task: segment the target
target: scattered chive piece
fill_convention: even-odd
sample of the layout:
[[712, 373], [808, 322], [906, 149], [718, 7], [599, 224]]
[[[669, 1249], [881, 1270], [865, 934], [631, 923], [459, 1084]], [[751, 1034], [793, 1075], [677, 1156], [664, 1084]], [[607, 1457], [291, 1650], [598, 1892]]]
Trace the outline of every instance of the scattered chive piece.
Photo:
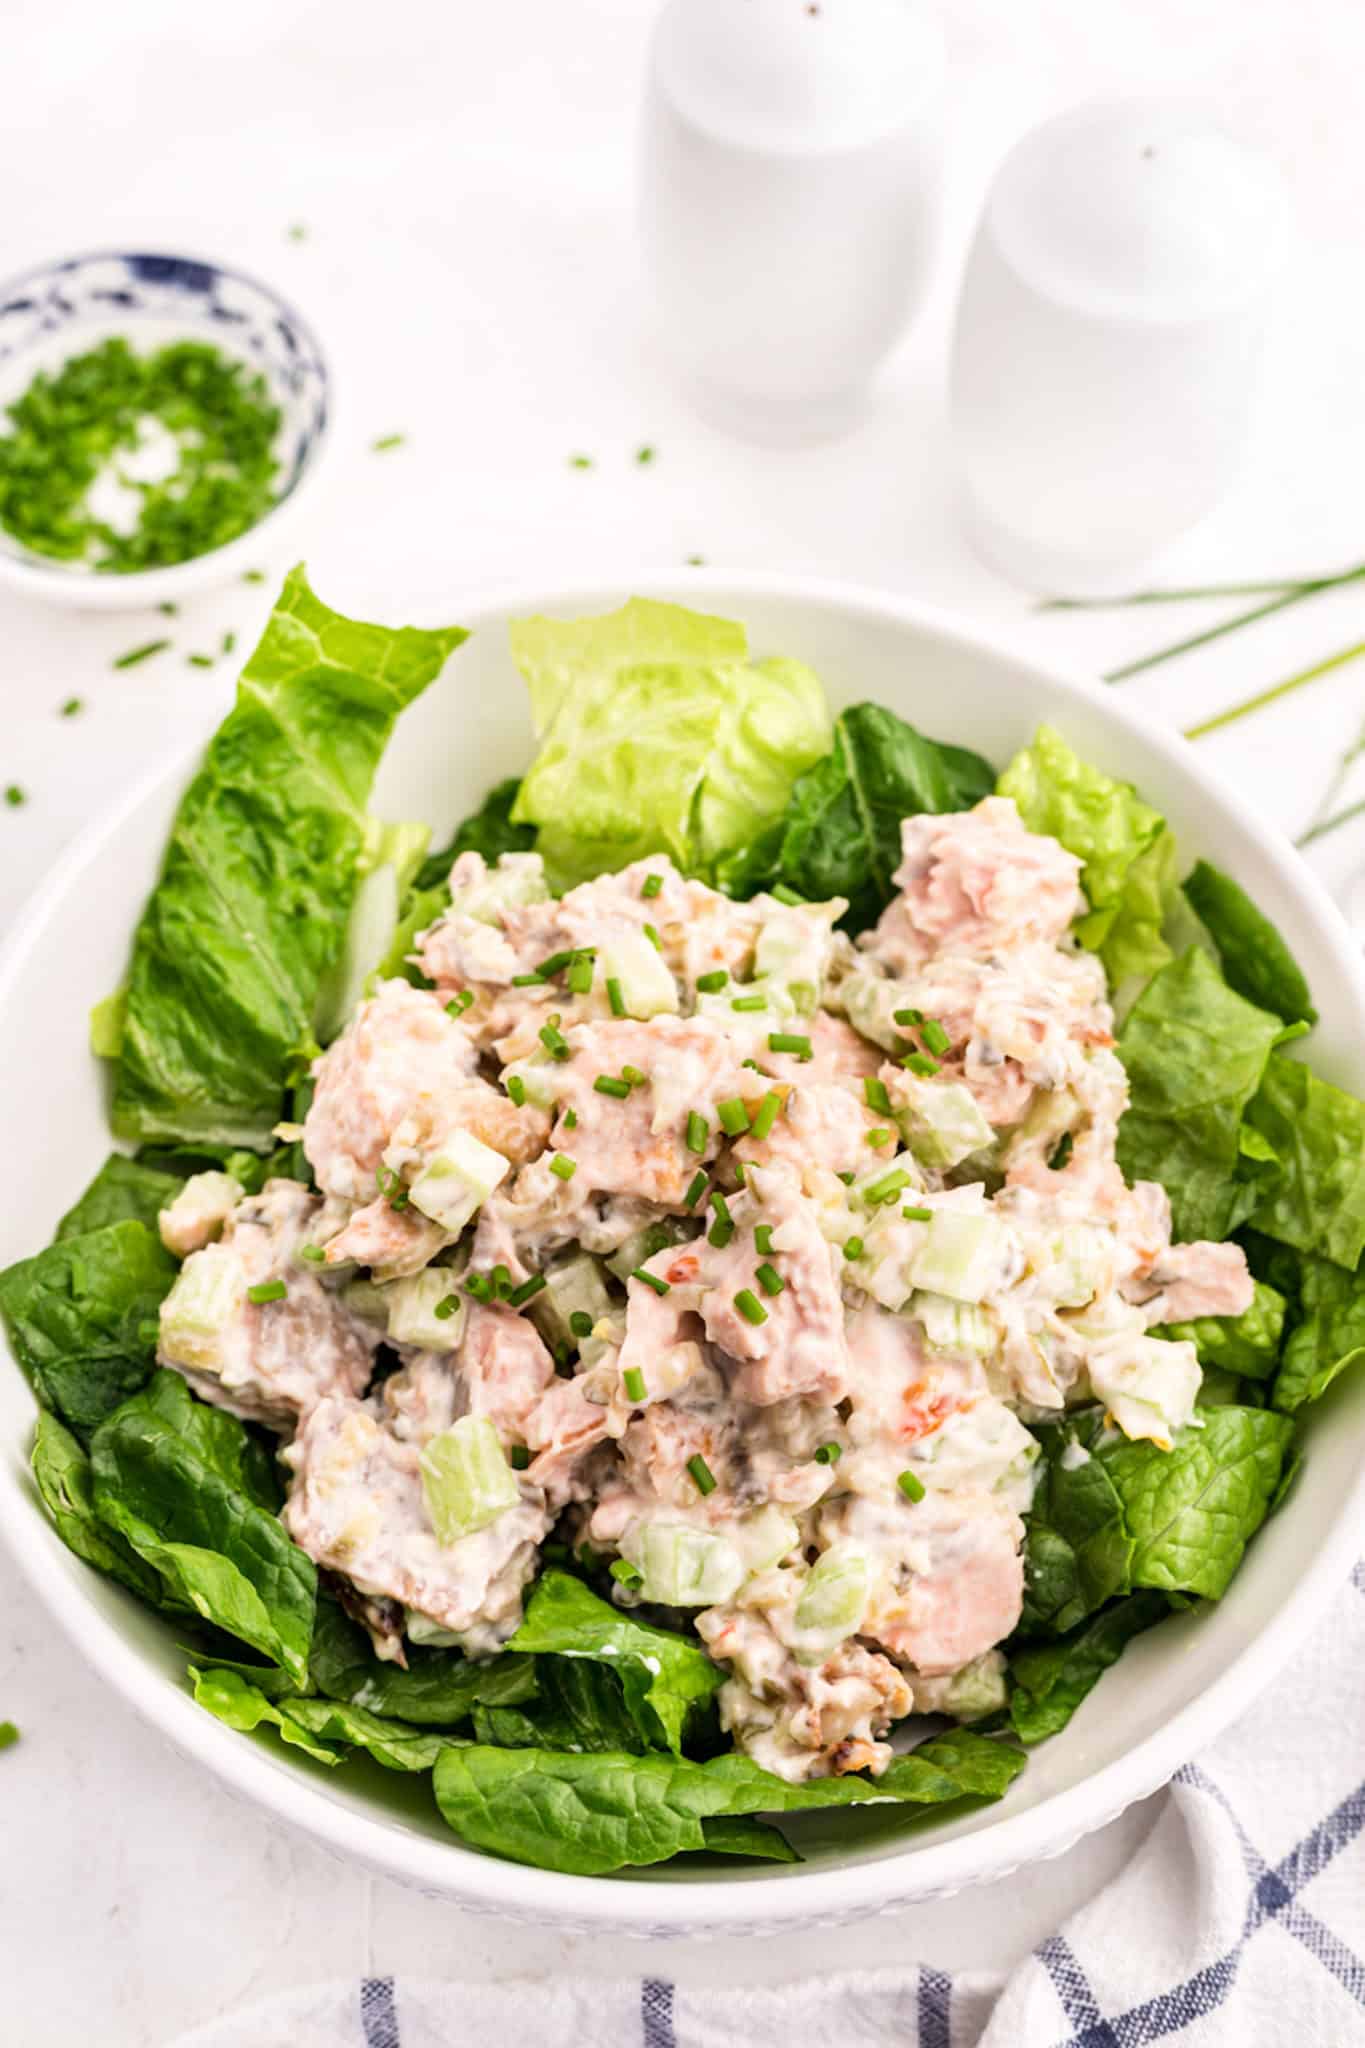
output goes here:
[[757, 1061], [747, 1057], [741, 1064], [744, 1068], [761, 1074], [762, 1070]]
[[727, 969], [716, 969], [708, 972], [698, 977], [695, 984], [698, 992], [713, 993], [723, 989], [729, 978]]
[[578, 1116], [575, 1109], [569, 1107], [564, 1110], [563, 1119], [565, 1129], [572, 1130], [578, 1126]]
[[711, 1197], [714, 1221], [708, 1235], [708, 1242], [715, 1248], [722, 1248], [730, 1242], [733, 1237], [735, 1228], [725, 1197], [717, 1188]]
[[642, 928], [645, 935], [657, 950], [662, 950], [662, 943], [659, 933], [653, 924], [646, 922]]
[[513, 1307], [521, 1307], [542, 1291], [547, 1285], [544, 1273], [536, 1273], [507, 1294], [508, 1304]]
[[803, 1061], [813, 1059], [813, 1048], [809, 1036], [789, 1033], [771, 1033], [768, 1037], [768, 1047], [772, 1052], [793, 1054]]
[[918, 1205], [906, 1205], [901, 1212], [903, 1219], [916, 1222], [931, 1222], [934, 1213], [932, 1208]]
[[892, 1106], [885, 1083], [877, 1076], [865, 1076], [864, 1081], [864, 1095], [867, 1106], [878, 1112], [888, 1115], [892, 1113]]
[[620, 980], [616, 977], [609, 977], [606, 984], [609, 1005], [614, 1016], [619, 1018], [626, 1016], [627, 1011]]
[[782, 1097], [774, 1090], [770, 1090], [764, 1097], [752, 1120], [752, 1135], [759, 1140], [764, 1140], [770, 1135], [782, 1104]]
[[166, 616], [177, 616], [180, 608], [174, 601], [163, 601], [156, 606], [159, 613]]
[[569, 459], [569, 466], [576, 470], [591, 470], [594, 466], [594, 461], [592, 457], [582, 453], [575, 453]]
[[863, 1256], [864, 1248], [864, 1241], [861, 1236], [855, 1235], [850, 1236], [845, 1242], [843, 1248], [844, 1256], [850, 1261], [857, 1261]]
[[705, 557], [699, 554], [690, 554], [685, 559], [687, 566], [703, 566], [705, 563]]
[[379, 1193], [387, 1200], [390, 1207], [396, 1211], [400, 1211], [409, 1207], [409, 1199], [406, 1188], [399, 1173], [382, 1165], [376, 1171], [376, 1182]]
[[751, 1290], [741, 1289], [734, 1297], [735, 1306], [748, 1322], [756, 1326], [765, 1323], [768, 1318], [768, 1312]]
[[248, 1300], [254, 1304], [261, 1305], [285, 1298], [287, 1294], [287, 1286], [283, 1280], [276, 1278], [250, 1287], [247, 1291]]
[[507, 1462], [513, 1470], [525, 1470], [531, 1462], [531, 1456], [528, 1447], [524, 1445], [514, 1445], [509, 1448], [507, 1455]]
[[889, 1128], [879, 1127], [869, 1130], [866, 1134], [866, 1143], [875, 1148], [882, 1148], [892, 1140], [894, 1134]]
[[667, 1294], [670, 1290], [670, 1284], [659, 1276], [650, 1273], [642, 1268], [635, 1268], [630, 1276], [640, 1281], [661, 1297]]
[[756, 1276], [765, 1293], [772, 1297], [784, 1291], [785, 1284], [780, 1275], [772, 1265], [766, 1262], [759, 1265], [756, 1270]]
[[857, 1176], [851, 1171], [845, 1170], [838, 1173], [836, 1177], [847, 1186], [851, 1186]]
[[907, 1469], [898, 1476], [897, 1483], [899, 1489], [909, 1502], [918, 1503], [925, 1498], [925, 1488], [922, 1482], [913, 1471]]
[[897, 1009], [893, 1014], [894, 1023], [903, 1027], [912, 1028], [922, 1026], [925, 1020], [923, 1012], [916, 1008]]
[[628, 1590], [635, 1590], [643, 1584], [643, 1577], [636, 1568], [623, 1558], [616, 1558], [609, 1567], [610, 1574], [616, 1581]]
[[704, 1497], [714, 1491], [717, 1483], [704, 1457], [698, 1452], [688, 1459], [687, 1468], [700, 1494]]
[[940, 1062], [928, 1053], [913, 1052], [903, 1057], [901, 1064], [909, 1071], [920, 1076], [928, 1076], [938, 1073], [940, 1069]]
[[836, 1463], [840, 1457], [842, 1448], [837, 1442], [828, 1441], [818, 1446], [814, 1453], [815, 1462], [825, 1465], [830, 1465]]
[[60, 706], [60, 717], [69, 718], [79, 715], [85, 708], [84, 700], [79, 697], [70, 697]]
[[516, 987], [522, 987], [543, 984], [544, 976], [535, 970], [521, 975], [513, 976], [511, 986]]
[[652, 445], [644, 444], [637, 449], [635, 459], [638, 465], [647, 465], [655, 459], [656, 451]]
[[465, 1011], [473, 1005], [475, 999], [473, 991], [465, 989], [459, 992], [447, 1002], [445, 1006], [447, 1014], [453, 1017], [458, 1017]]
[[717, 1104], [717, 1114], [722, 1127], [729, 1136], [738, 1136], [750, 1129], [750, 1118], [747, 1108], [740, 1097], [732, 1097]]
[[622, 1068], [621, 1075], [630, 1087], [642, 1086], [647, 1085], [647, 1077], [641, 1069], [627, 1062]]
[[809, 900], [785, 883], [780, 882], [775, 885], [770, 893], [778, 901], [789, 906], [800, 906]]
[[154, 640], [129, 650], [114, 659], [111, 666], [116, 670], [122, 670], [134, 666], [166, 649], [172, 643], [167, 639]]
[[312, 1264], [319, 1264], [325, 1262], [326, 1253], [323, 1247], [315, 1244], [305, 1244], [299, 1248], [297, 1255], [300, 1260]]
[[709, 1127], [705, 1118], [696, 1110], [689, 1112], [686, 1125], [685, 1144], [690, 1151], [700, 1154], [706, 1150], [709, 1136]]
[[646, 1385], [643, 1372], [639, 1367], [632, 1367], [623, 1373], [623, 1387], [629, 1401], [636, 1404], [644, 1403], [646, 1396]]
[[478, 1302], [486, 1304], [492, 1301], [494, 1291], [492, 1283], [486, 1274], [473, 1274], [464, 1283], [465, 1292]]
[[226, 657], [234, 653], [236, 642], [236, 635], [234, 631], [228, 629], [222, 637], [221, 650]]
[[567, 974], [567, 986], [570, 992], [576, 994], [587, 994], [592, 988], [594, 969], [593, 961], [585, 956], [579, 956], [570, 964]]
[[490, 1277], [495, 1294], [501, 1296], [509, 1292], [511, 1285], [511, 1277], [509, 1268], [505, 1264], [499, 1263], [493, 1267]]
[[538, 972], [541, 979], [548, 979], [570, 965], [576, 957], [574, 949], [563, 949], [548, 956], [539, 963]]
[[550, 1161], [550, 1171], [562, 1181], [567, 1182], [572, 1179], [577, 1169], [577, 1162], [571, 1156], [557, 1152]]
[[445, 1320], [451, 1318], [459, 1307], [458, 1297], [453, 1293], [446, 1296], [436, 1304], [433, 1313], [438, 1320]]
[[626, 1099], [630, 1093], [630, 1083], [617, 1077], [599, 1073], [594, 1080], [593, 1087], [596, 1092], [618, 1099]]
[[516, 1107], [524, 1106], [526, 1099], [526, 1091], [524, 1079], [520, 1075], [512, 1074], [507, 1077], [505, 1086], [508, 1095]]
[[864, 1190], [864, 1199], [870, 1205], [875, 1206], [892, 1201], [910, 1182], [910, 1174], [904, 1169], [897, 1168], [888, 1171]]
[[201, 653], [191, 653], [186, 658], [187, 665], [194, 666], [198, 668], [210, 668], [214, 665], [212, 657]]
[[265, 573], [260, 570], [253, 569], [243, 572], [241, 580], [247, 584], [260, 584], [266, 582]]
[[747, 1012], [760, 1011], [767, 1008], [767, 998], [762, 995], [750, 995], [732, 999], [731, 1006], [732, 1010], [739, 1012]]
[[556, 1060], [563, 1061], [570, 1057], [570, 1049], [557, 1024], [548, 1021], [540, 1030], [538, 1034], [540, 1041]]
[[581, 1309], [575, 1309], [570, 1313], [569, 1322], [571, 1334], [581, 1341], [591, 1335], [594, 1326], [591, 1314]]
[[0, 1751], [15, 1745], [20, 1739], [19, 1729], [13, 1721], [7, 1720], [0, 1722]]
[[406, 439], [406, 435], [402, 433], [391, 433], [375, 439], [371, 444], [372, 452], [384, 452], [403, 445]]
[[306, 239], [309, 231], [304, 223], [292, 223], [287, 230], [288, 238], [292, 241], [298, 242]]
[[747, 1171], [744, 1161], [735, 1161], [733, 1165], [734, 1172], [737, 1183], [742, 1186], [746, 1184], [747, 1176]]
[[755, 1226], [754, 1233], [755, 1246], [759, 1253], [765, 1256], [772, 1252], [772, 1236], [773, 1226], [766, 1224]]
[[949, 1050], [951, 1043], [950, 1035], [940, 1021], [934, 1019], [927, 1019], [921, 1028], [921, 1034], [928, 1051], [933, 1054], [942, 1055]]
[[663, 875], [656, 873], [650, 873], [645, 879], [641, 888], [641, 896], [646, 899], [651, 899], [659, 895], [663, 887]]
[[5, 788], [5, 800], [7, 805], [11, 807], [20, 807], [27, 801], [27, 795], [24, 789], [18, 784], [12, 783]]
[[698, 1169], [691, 1181], [684, 1197], [684, 1206], [689, 1209], [693, 1208], [706, 1188], [707, 1182], [707, 1176], [704, 1170]]

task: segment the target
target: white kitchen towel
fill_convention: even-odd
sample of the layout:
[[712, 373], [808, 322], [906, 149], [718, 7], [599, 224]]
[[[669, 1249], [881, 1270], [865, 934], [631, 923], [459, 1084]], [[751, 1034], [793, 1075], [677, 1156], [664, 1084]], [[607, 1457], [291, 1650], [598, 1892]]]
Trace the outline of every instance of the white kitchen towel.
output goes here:
[[[1128, 1869], [1008, 1976], [947, 1974], [928, 1959], [888, 1956], [885, 1972], [820, 1978], [775, 1988], [687, 1989], [668, 1978], [669, 1949], [638, 1950], [646, 1976], [615, 1983], [584, 1981], [487, 1983], [371, 1977], [300, 1990], [183, 2036], [178, 2048], [590, 2048], [1140, 2048], [1157, 2041], [1206, 2048], [1365, 2048], [1365, 1566], [1362, 1561], [1329, 1618], [1293, 1666], [1211, 1750], [1179, 1773], [1162, 1800], [1157, 1820]], [[1014, 1881], [1046, 1885], [1044, 1863]]]

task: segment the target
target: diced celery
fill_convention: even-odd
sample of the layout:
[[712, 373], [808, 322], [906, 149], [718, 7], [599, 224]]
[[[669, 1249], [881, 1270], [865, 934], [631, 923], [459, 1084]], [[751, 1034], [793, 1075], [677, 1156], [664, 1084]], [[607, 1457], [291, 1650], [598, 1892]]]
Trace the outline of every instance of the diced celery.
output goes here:
[[224, 1360], [224, 1337], [236, 1324], [246, 1304], [247, 1276], [238, 1254], [230, 1248], [213, 1243], [188, 1258], [160, 1307], [160, 1356], [179, 1364], [211, 1373], [220, 1370]]
[[1064, 1226], [1048, 1239], [1045, 1269], [1049, 1294], [1057, 1307], [1082, 1307], [1095, 1297], [1112, 1262], [1112, 1235], [1108, 1232], [1080, 1224]]
[[1193, 1343], [1121, 1334], [1093, 1345], [1085, 1359], [1092, 1389], [1123, 1433], [1131, 1439], [1147, 1439], [1168, 1450], [1178, 1430], [1190, 1422], [1202, 1377]]
[[158, 1219], [159, 1232], [166, 1247], [174, 1253], [182, 1256], [201, 1248], [218, 1236], [231, 1213], [243, 1198], [244, 1191], [240, 1183], [229, 1174], [217, 1170], [191, 1175], [168, 1206], [160, 1212]]
[[530, 1315], [551, 1347], [559, 1343], [576, 1344], [580, 1341], [571, 1326], [571, 1316], [586, 1313], [594, 1324], [611, 1313], [613, 1304], [603, 1279], [598, 1261], [587, 1252], [576, 1252], [553, 1261], [542, 1269], [546, 1285], [531, 1301]]
[[823, 1659], [861, 1627], [869, 1594], [871, 1578], [870, 1562], [865, 1552], [853, 1543], [835, 1543], [821, 1555], [807, 1576], [796, 1605], [794, 1617], [793, 1645], [799, 1656]]
[[504, 1088], [512, 1077], [519, 1077], [524, 1091], [524, 1099], [535, 1107], [550, 1110], [554, 1109], [559, 1099], [559, 1085], [560, 1063], [553, 1061], [547, 1053], [539, 1053], [524, 1060], [510, 1064], [502, 1073]]
[[899, 1007], [914, 1007], [914, 993], [907, 984], [894, 983], [869, 971], [854, 971], [840, 985], [836, 996], [849, 1020], [860, 1034], [890, 1051], [902, 1051], [905, 1044], [904, 1035], [894, 1023], [894, 1010]]
[[913, 1286], [949, 1296], [961, 1302], [974, 1303], [1008, 1283], [1016, 1261], [1015, 1239], [1007, 1226], [991, 1214], [946, 1208], [934, 1208], [925, 1241], [909, 1261], [908, 1276]]
[[427, 1442], [421, 1454], [420, 1463], [424, 1499], [439, 1542], [446, 1547], [483, 1528], [519, 1502], [520, 1491], [516, 1477], [508, 1465], [493, 1423], [485, 1416], [466, 1415]]
[[[430, 1266], [417, 1273], [385, 1284], [381, 1291], [387, 1310], [387, 1335], [396, 1344], [407, 1344], [437, 1351], [453, 1351], [462, 1339], [466, 1317], [466, 1297], [457, 1290], [457, 1275], [449, 1269]], [[456, 1304], [446, 1316], [435, 1313], [448, 1300]]]
[[641, 1596], [669, 1607], [703, 1607], [727, 1601], [745, 1578], [745, 1564], [735, 1545], [711, 1531], [685, 1524], [646, 1519], [633, 1525], [621, 1542], [622, 1553], [642, 1575]]
[[747, 1574], [754, 1575], [779, 1564], [801, 1541], [797, 1522], [773, 1503], [768, 1503], [744, 1517], [733, 1531], [733, 1540], [743, 1559]]
[[680, 1218], [663, 1218], [634, 1233], [613, 1253], [605, 1259], [606, 1268], [624, 1284], [637, 1267], [660, 1250], [683, 1241], [695, 1234], [696, 1226]]
[[508, 1173], [509, 1163], [503, 1156], [466, 1131], [456, 1129], [413, 1179], [408, 1190], [411, 1203], [452, 1235], [458, 1234]]
[[417, 1611], [408, 1608], [405, 1612], [405, 1634], [414, 1645], [436, 1647], [459, 1647], [461, 1640], [459, 1635]]
[[994, 1141], [994, 1132], [968, 1087], [961, 1082], [918, 1076], [905, 1071], [892, 1080], [891, 1091], [894, 1113], [908, 1146], [925, 1167], [947, 1170]]
[[990, 1357], [997, 1350], [1000, 1339], [999, 1329], [992, 1317], [977, 1304], [956, 1301], [947, 1296], [919, 1290], [910, 1299], [906, 1312], [921, 1323], [927, 1348], [932, 1352]]
[[1006, 1704], [1008, 1693], [1006, 1661], [1001, 1651], [992, 1649], [946, 1677], [926, 1680], [916, 1679], [914, 1686], [916, 1710], [949, 1715], [962, 1722], [971, 1722], [997, 1711]]
[[364, 1320], [388, 1326], [388, 1289], [367, 1278], [358, 1278], [347, 1283], [342, 1291], [341, 1300], [348, 1311]]
[[504, 909], [548, 901], [551, 893], [545, 879], [541, 856], [536, 853], [511, 853], [502, 855], [494, 868], [486, 869], [473, 880], [451, 890], [451, 910], [497, 927]]
[[939, 1428], [916, 1442], [914, 1470], [921, 1481], [934, 1488], [950, 1491], [969, 1488], [980, 1493], [1027, 1482], [1040, 1452], [1038, 1442], [1002, 1401], [987, 1395], [948, 1415]]
[[604, 988], [609, 980], [619, 981], [621, 997], [628, 1015], [643, 1021], [661, 1014], [676, 1014], [680, 1006], [677, 983], [662, 954], [644, 932], [617, 933], [600, 941], [597, 949], [599, 979]]

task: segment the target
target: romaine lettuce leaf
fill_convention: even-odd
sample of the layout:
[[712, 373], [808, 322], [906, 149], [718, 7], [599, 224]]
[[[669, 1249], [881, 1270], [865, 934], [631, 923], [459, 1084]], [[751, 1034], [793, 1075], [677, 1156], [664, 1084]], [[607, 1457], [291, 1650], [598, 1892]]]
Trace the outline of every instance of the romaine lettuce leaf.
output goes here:
[[1271, 1049], [1283, 1034], [1281, 1021], [1230, 990], [1204, 952], [1193, 947], [1155, 974], [1128, 1015], [1116, 1047], [1129, 1078], [1130, 1102], [1118, 1128], [1117, 1159], [1128, 1180], [1159, 1180], [1171, 1199], [1173, 1236], [1178, 1240], [1223, 1239], [1250, 1214], [1258, 1199], [1258, 1179], [1274, 1169], [1273, 1146], [1253, 1130], [1250, 1147], [1242, 1118], [1265, 1073]]
[[896, 1759], [877, 1780], [848, 1775], [790, 1784], [733, 1752], [701, 1764], [661, 1753], [577, 1755], [557, 1751], [466, 1746], [448, 1748], [436, 1762], [434, 1781], [438, 1804], [452, 1831], [475, 1846], [538, 1867], [590, 1875], [650, 1864], [705, 1847], [707, 1818], [804, 1811], [861, 1803], [943, 1804], [1000, 1797], [1025, 1764], [1020, 1750], [965, 1730], [953, 1730]]
[[537, 1696], [536, 1668], [532, 1658], [505, 1653], [477, 1663], [452, 1650], [408, 1647], [408, 1669], [376, 1659], [364, 1631], [350, 1621], [330, 1598], [318, 1600], [310, 1657], [310, 1677], [313, 1688], [334, 1701], [424, 1728], [449, 1729], [468, 1722], [475, 1705], [510, 1706]]
[[1130, 1587], [1135, 1542], [1125, 1523], [1124, 1505], [1104, 1460], [1094, 1453], [1102, 1440], [1101, 1411], [1089, 1410], [1036, 1431], [1043, 1449], [1037, 1488], [1026, 1522], [1024, 1599], [1019, 1632], [1026, 1636], [1067, 1634], [1088, 1615]]
[[235, 707], [219, 729], [179, 807], [160, 877], [137, 928], [129, 973], [127, 1012], [114, 1096], [114, 1126], [121, 1135], [265, 1148], [281, 1112], [292, 1057], [310, 1038], [318, 987], [339, 954], [366, 849], [366, 805], [376, 767], [398, 713], [430, 683], [465, 635], [461, 630], [392, 629], [350, 621], [320, 603], [298, 568], [289, 577], [259, 645], [243, 670]]
[[163, 1370], [96, 1430], [91, 1447], [95, 1512], [159, 1573], [174, 1598], [279, 1664], [298, 1686], [306, 1683], [316, 1594], [316, 1573], [312, 1561], [290, 1540], [277, 1516], [279, 1495], [269, 1454], [235, 1417], [195, 1402], [180, 1376]]
[[717, 879], [730, 894], [743, 897], [780, 884], [813, 902], [844, 896], [851, 906], [841, 921], [850, 932], [871, 927], [896, 891], [891, 878], [901, 859], [901, 821], [910, 815], [966, 810], [993, 791], [995, 778], [991, 766], [971, 751], [931, 740], [882, 706], [864, 703], [841, 713], [835, 724], [833, 751], [797, 781], [787, 814], [721, 863]]
[[289, 1695], [271, 1699], [236, 1667], [190, 1668], [196, 1701], [233, 1728], [249, 1732], [263, 1724], [275, 1726], [284, 1741], [301, 1748], [317, 1760], [332, 1766], [343, 1761], [351, 1750], [361, 1749], [387, 1768], [411, 1773], [430, 1770], [439, 1755], [455, 1738], [419, 1729], [356, 1707], [317, 1697]]
[[1280, 933], [1232, 878], [1207, 862], [1199, 861], [1183, 885], [1183, 894], [1217, 947], [1225, 979], [1234, 990], [1262, 1008], [1276, 1013], [1287, 1023], [1317, 1021], [1306, 979]]
[[541, 1655], [536, 1661], [537, 1700], [521, 1706], [476, 1706], [472, 1712], [476, 1740], [496, 1746], [564, 1749], [582, 1752], [642, 1751], [649, 1746], [627, 1704], [622, 1683], [609, 1664], [577, 1658]]
[[106, 1160], [84, 1193], [58, 1223], [56, 1234], [58, 1241], [126, 1219], [138, 1220], [155, 1233], [159, 1212], [176, 1198], [186, 1175], [155, 1168], [116, 1152]]
[[80, 1433], [93, 1429], [148, 1381], [155, 1360], [158, 1309], [178, 1270], [153, 1230], [130, 1218], [61, 1239], [45, 1250], [0, 1272], [0, 1311], [16, 1358], [31, 1378], [38, 1398]]
[[119, 1581], [150, 1606], [170, 1605], [161, 1579], [114, 1530], [103, 1523], [95, 1512], [90, 1458], [75, 1437], [47, 1410], [39, 1412], [31, 1460], [35, 1483], [59, 1536], [69, 1550], [97, 1570]]
[[1258, 1230], [1303, 1252], [1321, 1255], [1344, 1267], [1355, 1269], [1365, 1248], [1365, 1103], [1322, 1081], [1300, 1063], [1282, 1055], [1269, 1060], [1257, 1092], [1247, 1108], [1247, 1121], [1274, 1152], [1280, 1169], [1250, 1218]]
[[1320, 1397], [1341, 1373], [1365, 1361], [1365, 1274], [1350, 1272], [1324, 1258], [1285, 1251], [1283, 1257], [1297, 1263], [1293, 1328], [1284, 1344], [1281, 1364], [1271, 1392], [1272, 1406], [1290, 1413]]
[[1175, 1323], [1159, 1326], [1151, 1334], [1172, 1341], [1191, 1341], [1195, 1346], [1201, 1367], [1257, 1380], [1273, 1377], [1279, 1356], [1287, 1306], [1284, 1296], [1264, 1282], [1255, 1281], [1252, 1305], [1238, 1317], [1204, 1317], [1188, 1323]]
[[634, 598], [615, 614], [569, 622], [534, 617], [511, 626], [512, 651], [527, 681], [540, 747], [511, 808], [511, 821], [538, 826], [537, 843], [557, 884], [565, 887], [654, 851], [666, 851], [686, 871], [710, 876], [719, 860], [785, 808], [795, 779], [824, 753], [830, 741], [829, 717], [820, 683], [809, 669], [788, 660], [749, 661], [743, 627], [677, 607]]
[[1108, 1604], [1058, 1641], [1035, 1645], [1015, 1652], [1008, 1661], [1011, 1682], [1010, 1723], [1021, 1741], [1030, 1746], [1053, 1735], [1066, 1725], [1087, 1695], [1133, 1637], [1171, 1615], [1170, 1602], [1157, 1591], [1141, 1591]]

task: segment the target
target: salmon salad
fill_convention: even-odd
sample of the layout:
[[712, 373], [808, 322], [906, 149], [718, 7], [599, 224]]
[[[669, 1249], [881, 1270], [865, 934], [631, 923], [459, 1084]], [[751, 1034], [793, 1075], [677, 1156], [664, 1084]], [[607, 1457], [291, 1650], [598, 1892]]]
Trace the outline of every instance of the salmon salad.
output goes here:
[[[1203, 861], [1186, 874], [1162, 816], [1045, 727], [1001, 769], [873, 704], [830, 715], [817, 680], [796, 662], [751, 659], [740, 627], [639, 600], [609, 618], [513, 628], [541, 748], [430, 856], [425, 826], [379, 825], [337, 798], [367, 730], [371, 773], [401, 698], [432, 682], [463, 635], [361, 627], [325, 611], [296, 571], [181, 818], [118, 998], [93, 1020], [123, 1140], [44, 1252], [0, 1272], [0, 1314], [41, 1402], [34, 1477], [63, 1541], [172, 1620], [198, 1701], [230, 1725], [334, 1766], [357, 1753], [430, 1777], [440, 1815], [470, 1847], [590, 1875], [691, 1854], [798, 1861], [801, 1809], [866, 1801], [959, 1807], [1003, 1795], [1034, 1743], [1059, 1733], [1132, 1639], [1220, 1597], [1296, 1473], [1298, 1416], [1354, 1358], [1365, 1217], [1341, 1162], [1365, 1156], [1365, 1110], [1289, 1051], [1317, 1015], [1291, 949], [1232, 879]], [[322, 707], [349, 725], [345, 758], [299, 771], [290, 753]], [[301, 619], [331, 652], [291, 682]], [[271, 690], [285, 693], [266, 739], [257, 713]]]

